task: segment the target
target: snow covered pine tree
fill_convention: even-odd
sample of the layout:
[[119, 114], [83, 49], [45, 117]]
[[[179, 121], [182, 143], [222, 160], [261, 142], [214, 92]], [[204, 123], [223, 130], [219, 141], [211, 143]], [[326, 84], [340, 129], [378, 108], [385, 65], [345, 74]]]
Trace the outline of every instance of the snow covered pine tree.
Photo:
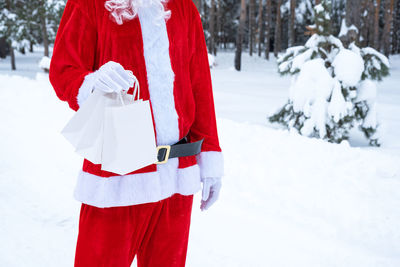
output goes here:
[[359, 49], [353, 42], [346, 49], [339, 39], [331, 35], [330, 18], [331, 0], [324, 0], [314, 7], [315, 17], [315, 25], [310, 26], [315, 32], [304, 46], [289, 47], [283, 55], [278, 58], [278, 70], [281, 75], [292, 75], [293, 77], [289, 92], [289, 100], [277, 113], [269, 117], [269, 121], [282, 124], [289, 129], [295, 128], [301, 135], [319, 138], [337, 143], [349, 139], [349, 131], [354, 127], [358, 127], [369, 141], [370, 145], [379, 146], [378, 127], [376, 116], [376, 93], [377, 87], [376, 82], [389, 75], [389, 61], [384, 55], [369, 47]]

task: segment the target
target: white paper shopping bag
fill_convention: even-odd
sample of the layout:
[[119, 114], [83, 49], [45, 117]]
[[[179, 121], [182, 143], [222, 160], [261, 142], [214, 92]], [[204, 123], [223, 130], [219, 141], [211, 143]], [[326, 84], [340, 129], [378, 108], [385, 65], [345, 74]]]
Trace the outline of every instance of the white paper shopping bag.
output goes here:
[[157, 154], [154, 130], [153, 123], [149, 101], [135, 100], [133, 98], [136, 94], [136, 89], [132, 97], [125, 94], [121, 94], [108, 102], [105, 109], [104, 126], [104, 134], [102, 156], [102, 170], [104, 170], [123, 175], [157, 162]]
[[85, 126], [84, 132], [76, 148], [76, 153], [77, 153], [90, 161], [95, 164], [101, 164], [102, 160], [103, 135], [104, 117], [105, 106], [107, 100], [101, 92], [97, 98], [97, 104], [90, 119]]
[[106, 99], [102, 92], [94, 91], [87, 100], [74, 115], [61, 132], [66, 139], [75, 147], [77, 153], [96, 164], [101, 164], [101, 156], [103, 141], [103, 130], [105, 103]]

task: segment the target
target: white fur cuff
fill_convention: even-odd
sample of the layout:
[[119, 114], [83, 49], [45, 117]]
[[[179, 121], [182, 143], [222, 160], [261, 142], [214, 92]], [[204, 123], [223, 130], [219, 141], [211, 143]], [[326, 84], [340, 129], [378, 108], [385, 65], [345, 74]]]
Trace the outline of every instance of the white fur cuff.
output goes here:
[[224, 173], [224, 163], [223, 156], [222, 152], [210, 151], [205, 151], [207, 152], [202, 152], [196, 156], [197, 158], [198, 165], [200, 166], [200, 172], [201, 178], [212, 177], [222, 177]]
[[87, 99], [94, 88], [94, 84], [96, 79], [96, 75], [95, 72], [94, 72], [86, 75], [82, 84], [79, 90], [77, 97], [77, 102], [80, 107], [86, 100]]

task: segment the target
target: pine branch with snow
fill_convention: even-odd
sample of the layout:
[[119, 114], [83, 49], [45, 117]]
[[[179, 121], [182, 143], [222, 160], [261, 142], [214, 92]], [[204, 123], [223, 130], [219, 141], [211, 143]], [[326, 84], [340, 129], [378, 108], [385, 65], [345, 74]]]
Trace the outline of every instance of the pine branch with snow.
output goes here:
[[293, 77], [290, 89], [288, 102], [273, 115], [269, 117], [269, 121], [281, 124], [289, 129], [295, 129], [302, 135], [319, 138], [332, 142], [338, 143], [349, 139], [350, 130], [354, 127], [358, 127], [369, 141], [371, 145], [379, 146], [378, 129], [378, 124], [376, 116], [376, 82], [389, 75], [389, 61], [384, 55], [369, 47], [360, 49], [353, 42], [346, 48], [340, 40], [330, 34], [330, 15], [331, 0], [324, 0], [314, 8], [315, 15], [315, 34], [311, 36], [304, 46], [290, 47], [278, 60], [278, 72], [282, 75], [289, 75]]
[[362, 80], [371, 79], [369, 80], [381, 81], [385, 77], [389, 75], [390, 64], [388, 58], [373, 48], [369, 47], [365, 47], [360, 50], [360, 53], [365, 63], [365, 69], [363, 73]]

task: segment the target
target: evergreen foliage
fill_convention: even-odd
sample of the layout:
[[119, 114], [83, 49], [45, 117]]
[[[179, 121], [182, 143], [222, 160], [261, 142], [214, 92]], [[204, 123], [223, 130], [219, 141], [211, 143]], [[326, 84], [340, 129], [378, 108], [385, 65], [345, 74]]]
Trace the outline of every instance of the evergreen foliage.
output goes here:
[[278, 72], [282, 75], [290, 75], [294, 77], [290, 90], [290, 96], [288, 102], [273, 115], [268, 118], [270, 122], [279, 123], [290, 129], [295, 129], [302, 135], [319, 138], [332, 142], [338, 143], [349, 139], [350, 130], [354, 127], [358, 127], [364, 134], [371, 145], [375, 146], [379, 145], [375, 103], [376, 93], [376, 82], [389, 75], [389, 62], [386, 57], [371, 47], [360, 48], [353, 43], [346, 48], [340, 40], [331, 34], [331, 0], [324, 0], [314, 8], [315, 18], [315, 24], [310, 27], [316, 32], [309, 39], [304, 46], [289, 47], [286, 52], [278, 58]]
[[25, 26], [26, 20], [20, 16], [19, 10], [14, 3], [7, 3], [4, 1], [0, 1], [0, 37], [3, 37], [9, 45], [15, 48], [19, 48], [21, 43], [22, 45], [26, 39], [27, 34]]
[[34, 44], [41, 44], [44, 39], [44, 31], [46, 32], [49, 43], [54, 42], [55, 37], [66, 1], [62, 0], [0, 0], [0, 38], [4, 38], [10, 46], [21, 51], [23, 51]]

